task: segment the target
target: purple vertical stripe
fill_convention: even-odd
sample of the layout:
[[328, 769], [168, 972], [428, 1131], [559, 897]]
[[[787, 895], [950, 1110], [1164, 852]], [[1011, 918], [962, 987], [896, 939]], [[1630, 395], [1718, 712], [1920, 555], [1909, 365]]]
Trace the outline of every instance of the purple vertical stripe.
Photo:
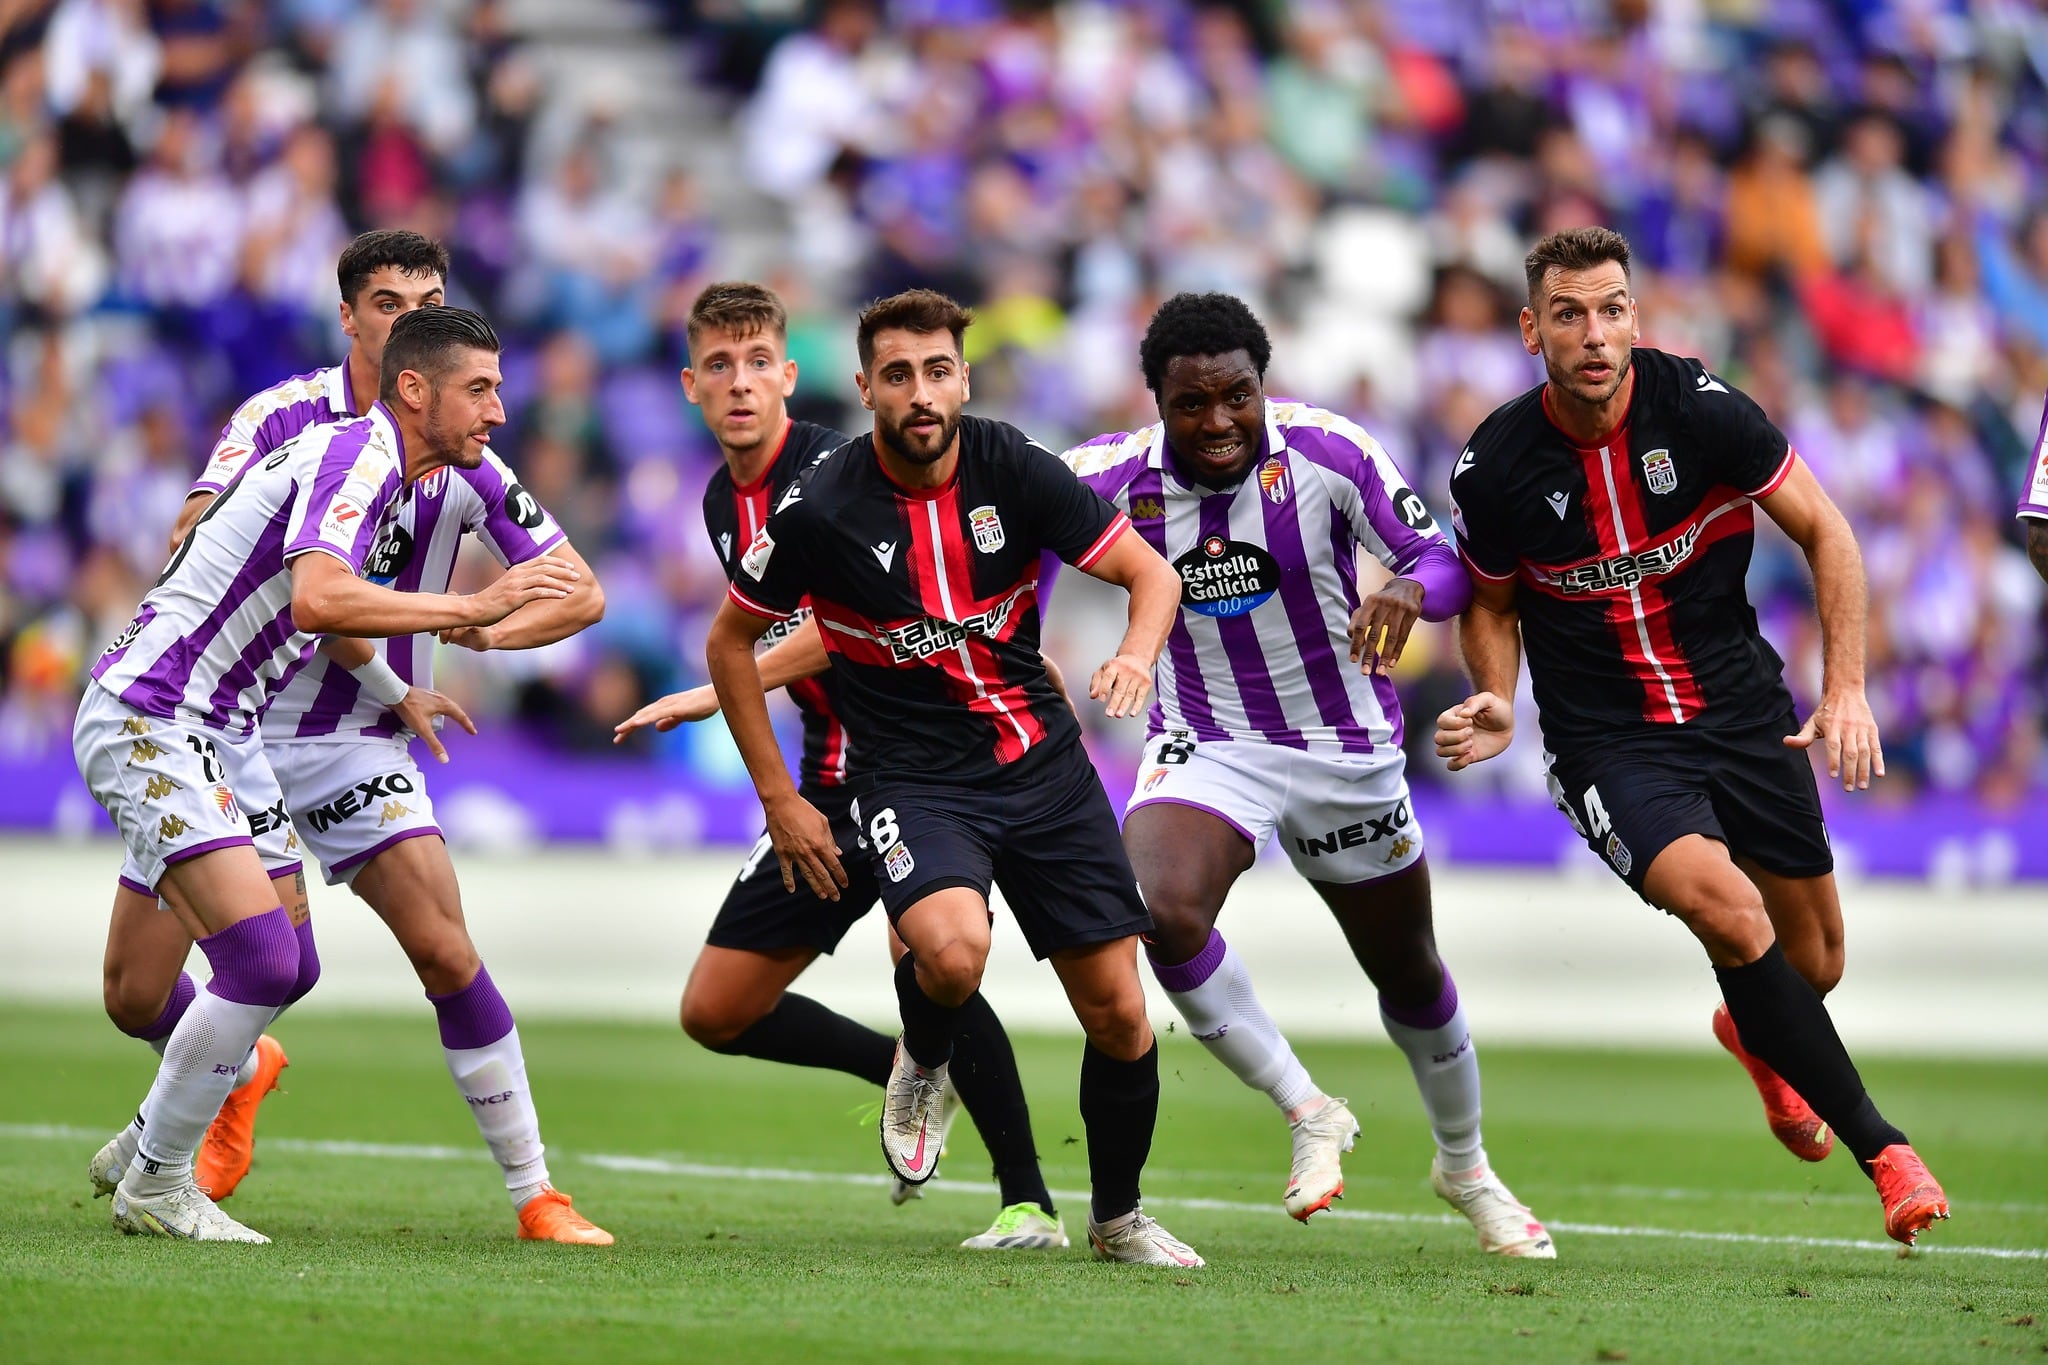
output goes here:
[[281, 552], [290, 515], [289, 507], [280, 507], [259, 535], [246, 561], [207, 620], [190, 635], [178, 641], [122, 694], [122, 700], [136, 709], [147, 712], [167, 704], [175, 711], [210, 643], [226, 628], [237, 609], [282, 568]]
[[[245, 647], [234, 664], [223, 672], [209, 701], [208, 723], [224, 729], [253, 728], [255, 716], [262, 710], [263, 700], [246, 709], [240, 705], [241, 694], [254, 683], [260, 670], [296, 631], [288, 602], [272, 620]], [[249, 727], [237, 727], [234, 722], [237, 711], [246, 712]]]
[[[1291, 476], [1292, 493], [1279, 503], [1260, 497], [1268, 545], [1282, 561], [1280, 594], [1320, 719], [1338, 733], [1344, 753], [1371, 752], [1373, 745], [1359, 723], [1343, 672], [1348, 656], [1340, 663], [1326, 615], [1307, 564], [1308, 547], [1298, 514], [1303, 482]], [[1347, 537], [1335, 557], [1340, 563], [1349, 562], [1356, 551]]]
[[[1219, 637], [1249, 724], [1270, 743], [1305, 750], [1307, 741], [1300, 731], [1290, 728], [1274, 687], [1255, 625], [1248, 614], [1214, 618]], [[1238, 492], [1203, 495], [1198, 501], [1199, 535], [1204, 540], [1212, 536], [1231, 539], [1230, 517]], [[1282, 569], [1282, 585], [1294, 576]]]
[[316, 666], [319, 684], [315, 699], [302, 716], [294, 732], [296, 738], [309, 738], [334, 734], [341, 720], [353, 709], [359, 693], [359, 686], [351, 674], [324, 656], [319, 656]]
[[[316, 547], [332, 550], [336, 548], [322, 538], [320, 528], [326, 510], [348, 478], [374, 430], [374, 421], [366, 418], [334, 428], [313, 475], [312, 485], [305, 495], [307, 516], [289, 550], [295, 551]], [[370, 547], [367, 537], [375, 534], [378, 507], [365, 508], [362, 527], [357, 528], [352, 545], [345, 550], [358, 573]]]
[[92, 670], [90, 676], [97, 680], [119, 663], [133, 643], [155, 618], [157, 609], [155, 605], [145, 601], [127, 632], [129, 639], [118, 648], [103, 654]]
[[254, 433], [252, 461], [259, 460], [311, 427], [322, 422], [330, 414], [325, 399], [308, 399], [293, 402], [271, 413]]
[[1342, 508], [1332, 501], [1330, 507], [1332, 557], [1340, 578], [1347, 617], [1355, 613], [1361, 602], [1357, 588], [1356, 554], [1357, 543], [1353, 529]]
[[[1183, 722], [1202, 740], [1219, 740], [1227, 738], [1227, 732], [1217, 724], [1207, 693], [1193, 642], [1185, 624], [1184, 613], [1177, 613], [1168, 638], [1168, 652], [1175, 682], [1176, 704]], [[1164, 503], [1162, 471], [1148, 465], [1131, 483], [1126, 504], [1148, 497]], [[1139, 521], [1134, 518], [1133, 523], [1155, 551], [1166, 557], [1164, 519]]]

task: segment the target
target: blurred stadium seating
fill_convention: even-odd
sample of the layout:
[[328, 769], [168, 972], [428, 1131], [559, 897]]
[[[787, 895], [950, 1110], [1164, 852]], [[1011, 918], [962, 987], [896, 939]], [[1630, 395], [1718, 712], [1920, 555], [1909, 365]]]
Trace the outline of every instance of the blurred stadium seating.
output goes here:
[[[1513, 330], [1525, 243], [1548, 229], [1602, 220], [1632, 235], [1647, 343], [1699, 355], [1766, 405], [1853, 518], [1872, 574], [1871, 685], [1890, 759], [1884, 791], [1835, 816], [1869, 866], [1961, 878], [2048, 874], [2048, 848], [2023, 813], [2041, 789], [2042, 588], [2015, 545], [2009, 513], [2048, 384], [2048, 14], [1992, 0], [1615, 3], [1008, 3], [986, 0], [640, 3], [631, 0], [0, 0], [0, 792], [0, 821], [44, 827], [90, 816], [39, 785], [62, 780], [79, 677], [155, 575], [181, 493], [229, 407], [254, 388], [338, 357], [332, 258], [354, 230], [410, 225], [450, 242], [453, 299], [488, 310], [509, 338], [507, 455], [601, 573], [612, 608], [597, 630], [534, 655], [446, 657], [442, 678], [499, 740], [459, 751], [457, 766], [505, 771], [477, 789], [476, 838], [557, 834], [663, 844], [750, 834], [742, 777], [717, 726], [646, 739], [615, 761], [609, 727], [648, 696], [701, 680], [701, 637], [720, 579], [697, 522], [697, 492], [717, 456], [675, 387], [687, 301], [713, 277], [767, 279], [790, 300], [803, 415], [851, 422], [852, 308], [915, 281], [974, 302], [975, 406], [1054, 444], [1150, 420], [1134, 349], [1149, 310], [1176, 289], [1225, 289], [1247, 297], [1276, 331], [1271, 389], [1347, 411], [1376, 433], [1439, 509], [1451, 461], [1483, 414], [1540, 377]], [[1433, 759], [1413, 765], [1451, 849], [1550, 860], [1574, 841], [1547, 807], [1533, 726], [1508, 760], [1450, 783]], [[1751, 594], [1803, 697], [1818, 680], [1818, 645], [1799, 557], [1761, 535]], [[1459, 683], [1440, 632], [1404, 666], [1411, 747]], [[1053, 615], [1054, 652], [1087, 650], [1101, 605], [1077, 591]], [[1126, 768], [1134, 738], [1101, 734], [1106, 769]]]

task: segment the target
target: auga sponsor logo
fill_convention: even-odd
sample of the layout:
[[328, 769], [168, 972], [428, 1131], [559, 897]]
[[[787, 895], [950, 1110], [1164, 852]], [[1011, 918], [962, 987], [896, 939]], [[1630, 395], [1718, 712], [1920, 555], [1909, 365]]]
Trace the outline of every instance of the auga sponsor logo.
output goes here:
[[1280, 565], [1263, 546], [1209, 535], [1173, 563], [1183, 582], [1183, 606], [1210, 617], [1232, 617], [1250, 612], [1274, 595], [1280, 583]]

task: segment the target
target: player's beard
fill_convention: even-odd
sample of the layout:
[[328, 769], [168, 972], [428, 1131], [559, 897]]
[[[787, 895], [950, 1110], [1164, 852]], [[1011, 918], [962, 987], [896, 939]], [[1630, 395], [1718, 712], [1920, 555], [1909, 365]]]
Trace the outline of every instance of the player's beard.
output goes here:
[[470, 429], [444, 429], [442, 418], [443, 405], [439, 391], [430, 393], [424, 426], [429, 449], [452, 465], [462, 468], [474, 468], [481, 464], [481, 455], [471, 457], [469, 450]]
[[[951, 447], [958, 431], [959, 413], [948, 414], [928, 411], [912, 411], [901, 424], [892, 424], [885, 421], [879, 424], [879, 435], [892, 454], [912, 465], [929, 466], [940, 460]], [[912, 418], [936, 415], [939, 422], [937, 433], [931, 444], [926, 447], [908, 433], [907, 426]]]
[[[1546, 373], [1550, 383], [1579, 402], [1591, 407], [1597, 407], [1605, 403], [1621, 390], [1632, 369], [1632, 347], [1623, 347], [1608, 381], [1597, 389], [1590, 389], [1575, 368], [1562, 368], [1551, 360], [1546, 351], [1545, 356]], [[1586, 358], [1582, 351], [1575, 359], [1574, 364], [1582, 363]]]

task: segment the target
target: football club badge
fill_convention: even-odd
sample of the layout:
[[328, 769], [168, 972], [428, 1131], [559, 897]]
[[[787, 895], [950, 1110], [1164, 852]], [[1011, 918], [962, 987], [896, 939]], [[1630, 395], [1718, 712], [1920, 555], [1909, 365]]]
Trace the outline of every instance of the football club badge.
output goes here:
[[905, 844], [897, 843], [884, 857], [885, 870], [892, 882], [901, 883], [913, 870], [915, 866], [913, 857]]
[[1666, 494], [1676, 491], [1678, 480], [1671, 454], [1668, 448], [1659, 448], [1645, 453], [1641, 458], [1649, 490], [1655, 494]]
[[223, 814], [232, 819], [240, 814], [234, 797], [230, 789], [223, 784], [214, 788], [214, 802]]
[[1271, 457], [1260, 466], [1257, 472], [1258, 483], [1265, 496], [1276, 505], [1284, 503], [1288, 495], [1288, 488], [1286, 468], [1277, 457]]
[[993, 553], [1003, 548], [1006, 542], [1003, 528], [996, 510], [992, 505], [985, 505], [969, 510], [969, 523], [977, 549], [983, 553]]

